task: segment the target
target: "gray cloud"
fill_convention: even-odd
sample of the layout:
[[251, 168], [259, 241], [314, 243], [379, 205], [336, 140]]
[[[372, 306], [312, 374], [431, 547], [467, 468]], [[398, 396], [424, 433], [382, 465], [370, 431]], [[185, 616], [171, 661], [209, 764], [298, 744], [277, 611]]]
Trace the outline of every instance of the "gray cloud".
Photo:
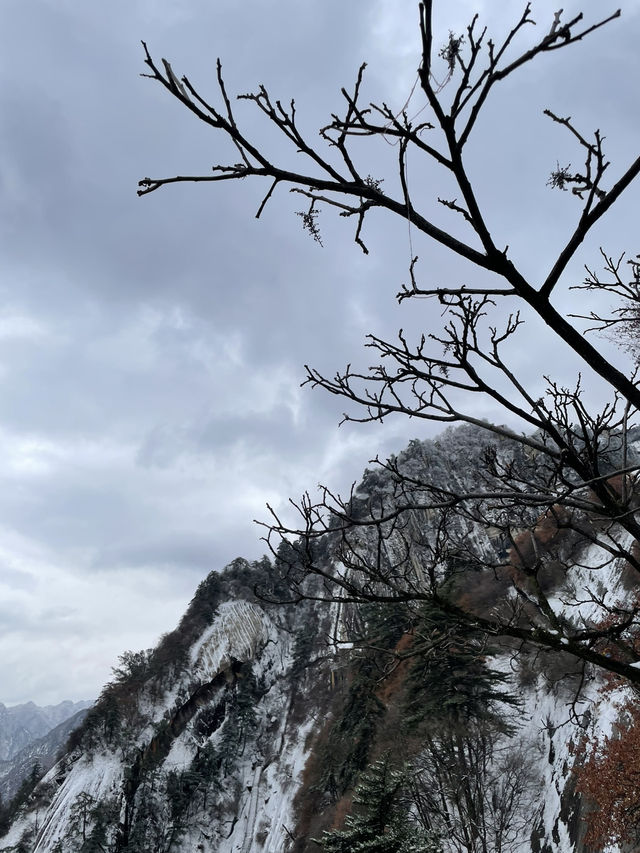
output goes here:
[[[94, 694], [122, 649], [146, 646], [176, 621], [202, 575], [241, 554], [257, 558], [265, 548], [251, 519], [265, 517], [265, 501], [286, 512], [287, 499], [323, 480], [345, 490], [372, 456], [395, 451], [409, 439], [436, 431], [416, 421], [336, 429], [345, 405], [334, 397], [299, 387], [306, 362], [330, 374], [350, 362], [366, 368], [373, 356], [361, 347], [365, 333], [418, 335], [442, 321], [432, 305], [395, 305], [412, 252], [420, 254], [419, 276], [440, 281], [478, 283], [480, 273], [409, 233], [405, 223], [373, 215], [364, 231], [372, 253], [365, 258], [353, 243], [353, 223], [322, 213], [323, 250], [307, 237], [295, 212], [304, 204], [283, 190], [272, 199], [259, 222], [253, 218], [266, 188], [245, 182], [231, 187], [176, 186], [139, 200], [134, 193], [138, 178], [207, 169], [235, 155], [149, 81], [137, 76], [144, 70], [139, 39], [213, 95], [215, 55], [221, 55], [230, 92], [245, 92], [264, 82], [280, 97], [296, 96], [301, 123], [315, 142], [318, 128], [341, 104], [340, 86], [353, 82], [360, 61], [368, 61], [365, 97], [383, 98], [400, 110], [416, 77], [414, 0], [371, 0], [261, 3], [207, 2], [116, 0], [109, 4], [6, 0], [0, 37], [0, 111], [0, 249], [3, 261], [0, 314], [0, 593], [7, 598], [0, 641], [0, 701], [54, 701]], [[569, 140], [540, 115], [544, 106], [573, 113], [587, 131], [601, 125], [617, 163], [634, 158], [638, 5], [627, 3], [625, 24], [593, 38], [589, 48], [542, 60], [489, 103], [468, 161], [493, 227], [535, 279], [545, 271], [540, 245], [557, 245], [578, 213], [572, 198], [553, 194], [544, 184], [553, 165], [580, 157]], [[598, 237], [614, 252], [634, 248], [637, 193], [633, 189]], [[502, 8], [459, 0], [438, 23], [444, 37], [480, 5], [495, 27], [506, 26]], [[382, 144], [362, 156], [365, 169], [397, 189], [394, 147]], [[428, 213], [437, 208], [433, 195], [448, 188], [411, 157], [408, 175]], [[288, 156], [247, 104], [239, 103], [239, 116], [277, 158]], [[514, 357], [525, 379], [538, 382], [545, 365], [529, 356], [526, 333]], [[575, 368], [553, 347], [544, 354], [570, 378]], [[540, 23], [555, 10], [549, 0], [538, 3]], [[578, 278], [590, 252], [578, 257], [569, 274]], [[521, 152], [521, 136], [536, 143]]]

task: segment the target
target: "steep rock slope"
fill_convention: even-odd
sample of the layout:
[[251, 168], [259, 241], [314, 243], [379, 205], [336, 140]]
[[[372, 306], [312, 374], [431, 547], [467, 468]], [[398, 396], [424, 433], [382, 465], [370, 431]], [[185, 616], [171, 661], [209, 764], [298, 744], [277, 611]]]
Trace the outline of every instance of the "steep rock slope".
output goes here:
[[[266, 559], [250, 564], [240, 559], [204, 580], [181, 623], [153, 652], [124, 655], [115, 677], [69, 743], [67, 752], [37, 786], [0, 843], [0, 850], [28, 853], [71, 853], [104, 850], [120, 853], [200, 851], [204, 853], [309, 853], [321, 849], [312, 839], [324, 839], [325, 850], [352, 849], [346, 836], [369, 832], [367, 808], [375, 812], [374, 782], [384, 775], [395, 782], [380, 795], [394, 821], [379, 829], [388, 840], [398, 837], [398, 851], [469, 853], [585, 853], [585, 817], [590, 807], [577, 790], [575, 770], [581, 766], [587, 734], [599, 741], [614, 732], [628, 691], [581, 670], [569, 655], [527, 653], [504, 641], [490, 648], [484, 639], [442, 614], [418, 608], [324, 603], [312, 600], [276, 605], [255, 594], [256, 587], [275, 600], [287, 599], [281, 568]], [[597, 550], [587, 542], [557, 540], [553, 548], [572, 557], [576, 567], [549, 580], [558, 614], [570, 599], [581, 604], [585, 621], [593, 617], [593, 602], [582, 592], [596, 583], [605, 606], [614, 606], [624, 594], [624, 566], [613, 563], [603, 577]], [[472, 486], [485, 449], [478, 431], [467, 429], [447, 433], [439, 442], [414, 442], [398, 459], [408, 472], [425, 470], [448, 485]], [[355, 495], [365, 513], [372, 500], [395, 501], [393, 478], [386, 471], [367, 472]], [[507, 546], [496, 532], [463, 524], [455, 535], [498, 559], [510, 560]], [[342, 570], [335, 536], [315, 551], [314, 560], [327, 575]], [[475, 575], [470, 590], [491, 608], [500, 586], [485, 587]], [[305, 581], [309, 599], [324, 597], [321, 577]], [[425, 543], [433, 533], [429, 516], [413, 519]], [[401, 544], [391, 537], [385, 544], [389, 561], [401, 554]], [[375, 553], [376, 543], [362, 533], [361, 547]]]
[[269, 563], [249, 565], [239, 559], [221, 575], [214, 575], [204, 582], [178, 630], [165, 638], [152, 655], [132, 656], [119, 680], [108, 686], [70, 744], [70, 752], [47, 774], [34, 793], [31, 807], [23, 812], [0, 845], [1, 850], [22, 844], [24, 849], [36, 851], [78, 850], [91, 839], [114, 850], [250, 851], [260, 837], [263, 850], [272, 852], [284, 850], [294, 823], [292, 805], [305, 762], [307, 736], [314, 727], [319, 704], [311, 705], [295, 676], [297, 642], [303, 632], [312, 631], [318, 638], [329, 626], [307, 605], [291, 608], [260, 606], [251, 590]]

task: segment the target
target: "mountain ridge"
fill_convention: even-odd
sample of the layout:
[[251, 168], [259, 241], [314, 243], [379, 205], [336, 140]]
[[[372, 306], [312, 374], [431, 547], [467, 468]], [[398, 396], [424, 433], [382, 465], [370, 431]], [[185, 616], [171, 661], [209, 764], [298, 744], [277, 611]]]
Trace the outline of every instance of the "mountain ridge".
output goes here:
[[45, 735], [52, 729], [78, 712], [90, 706], [93, 701], [83, 700], [75, 702], [68, 700], [64, 700], [56, 704], [43, 706], [39, 706], [32, 701], [12, 706], [7, 706], [0, 702], [0, 761], [8, 761], [32, 741]]
[[[519, 650], [514, 641], [494, 639], [491, 648], [481, 635], [436, 608], [320, 602], [324, 584], [319, 576], [305, 579], [306, 599], [283, 605], [269, 599], [286, 597], [285, 578], [295, 571], [295, 549], [284, 543], [274, 560], [248, 562], [240, 558], [203, 580], [177, 629], [164, 637], [154, 651], [125, 654], [96, 704], [70, 738], [66, 753], [35, 787], [0, 844], [0, 850], [33, 853], [75, 853], [102, 849], [120, 853], [200, 851], [209, 853], [308, 853], [322, 845], [325, 850], [349, 849], [355, 832], [368, 833], [366, 796], [388, 763], [398, 799], [387, 809], [395, 822], [385, 830], [389, 839], [412, 837], [415, 851], [531, 853], [586, 853], [585, 834], [590, 803], [577, 789], [588, 737], [602, 744], [618, 724], [618, 707], [630, 693], [622, 684], [603, 692], [604, 680], [591, 671], [586, 678], [569, 654]], [[477, 432], [469, 429], [448, 433], [438, 442], [415, 443], [398, 457], [407, 468], [467, 484], [474, 478], [473, 460], [484, 451]], [[555, 532], [552, 547], [572, 553], [577, 564], [568, 582], [575, 584], [595, 561], [588, 542], [577, 545]], [[388, 472], [366, 472], [356, 494], [364, 507], [371, 496], [393, 494]], [[483, 576], [470, 574], [456, 594], [472, 594], [489, 609], [503, 586], [482, 587]], [[471, 528], [459, 531], [501, 559], [513, 559], [498, 536]], [[326, 574], [342, 570], [330, 540], [318, 546], [314, 559]], [[608, 596], [622, 595], [622, 564], [599, 579], [609, 585]], [[547, 579], [560, 602], [568, 577], [558, 572]], [[474, 773], [455, 771], [464, 755]]]
[[18, 793], [21, 783], [29, 777], [36, 766], [37, 774], [41, 775], [49, 770], [59, 757], [60, 752], [65, 746], [72, 731], [80, 725], [88, 712], [89, 708], [82, 708], [70, 717], [64, 720], [41, 737], [30, 741], [9, 760], [0, 762], [0, 797], [4, 802], [8, 802]]

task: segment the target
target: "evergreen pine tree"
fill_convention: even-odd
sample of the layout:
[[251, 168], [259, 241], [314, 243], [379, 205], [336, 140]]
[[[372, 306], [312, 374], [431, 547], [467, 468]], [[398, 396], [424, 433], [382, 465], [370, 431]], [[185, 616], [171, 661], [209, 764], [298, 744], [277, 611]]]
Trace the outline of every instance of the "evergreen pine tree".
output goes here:
[[387, 755], [372, 764], [362, 776], [354, 794], [355, 811], [346, 818], [344, 830], [327, 832], [319, 842], [326, 853], [441, 853], [441, 847], [435, 838], [424, 833], [412, 818], [401, 794], [406, 778], [406, 773], [393, 768]]
[[405, 632], [409, 630], [411, 622], [407, 606], [403, 603], [393, 605], [371, 603], [359, 606], [358, 613], [362, 621], [361, 630], [370, 646], [355, 662], [352, 680], [348, 688], [341, 711], [333, 723], [324, 752], [323, 776], [318, 787], [329, 795], [329, 799], [334, 802], [347, 790], [352, 787], [360, 772], [367, 766], [371, 746], [375, 739], [378, 727], [385, 714], [385, 706], [376, 694], [379, 682], [388, 665], [389, 659], [384, 650], [392, 650]]
[[118, 802], [114, 799], [109, 799], [96, 802], [91, 812], [91, 817], [93, 824], [91, 831], [87, 836], [85, 841], [80, 849], [80, 853], [105, 853], [109, 848], [109, 828], [117, 820], [119, 811]]
[[79, 848], [83, 849], [92, 824], [92, 812], [95, 805], [95, 798], [82, 790], [75, 799], [69, 813], [68, 829], [69, 833], [78, 843]]
[[378, 725], [384, 714], [384, 706], [375, 694], [375, 685], [380, 672], [372, 656], [361, 659], [348, 690], [340, 716], [333, 724], [327, 744], [324, 751], [324, 778], [319, 786], [328, 793], [330, 801], [336, 801], [348, 789], [352, 786], [358, 773], [366, 767], [370, 750]]
[[243, 754], [248, 740], [254, 734], [256, 727], [256, 719], [255, 706], [258, 694], [258, 688], [254, 674], [251, 670], [246, 670], [237, 680], [234, 692], [227, 704], [226, 718], [222, 727], [218, 750], [221, 768], [225, 774], [230, 772], [237, 758]]
[[374, 647], [381, 649], [393, 649], [401, 638], [411, 627], [411, 617], [407, 604], [403, 602], [395, 603], [376, 603], [362, 604], [359, 609], [360, 614], [364, 620], [367, 638]]
[[408, 677], [405, 705], [408, 723], [412, 729], [426, 722], [431, 728], [443, 725], [449, 727], [458, 725], [466, 727], [474, 723], [487, 723], [496, 731], [508, 733], [513, 731], [497, 707], [500, 703], [515, 706], [519, 705], [517, 698], [506, 689], [507, 676], [487, 666], [486, 659], [494, 654], [481, 635], [442, 611], [434, 605], [429, 604], [424, 607], [421, 620], [416, 628], [416, 647], [423, 643], [428, 649], [425, 654], [416, 656]]
[[489, 772], [497, 744], [514, 733], [515, 727], [505, 718], [504, 705], [517, 706], [519, 701], [507, 688], [508, 676], [490, 668], [486, 661], [495, 652], [486, 646], [486, 638], [430, 604], [425, 606], [415, 633], [414, 649], [417, 653], [422, 645], [424, 653], [416, 656], [408, 676], [404, 704], [408, 730], [418, 734], [422, 745], [417, 782], [423, 807], [428, 813], [431, 825], [455, 839], [456, 849], [475, 851], [491, 849], [497, 828], [485, 801], [493, 796], [492, 781]]
[[37, 785], [42, 774], [40, 762], [36, 761], [31, 770], [29, 775], [22, 782], [18, 790], [12, 799], [0, 812], [0, 823], [4, 824], [8, 828], [21, 807], [28, 801]]
[[136, 797], [136, 809], [126, 847], [122, 848], [122, 853], [149, 853], [153, 851], [162, 849], [163, 836], [166, 828], [161, 805], [154, 793], [155, 787], [153, 778], [138, 790]]
[[9, 813], [8, 808], [0, 794], [0, 839], [7, 832], [10, 824]]
[[101, 821], [96, 823], [80, 849], [79, 853], [104, 853], [107, 849], [107, 831], [104, 822]]
[[255, 707], [258, 694], [258, 686], [253, 672], [249, 671], [239, 679], [236, 692], [235, 703], [235, 711], [242, 736], [242, 746], [244, 749], [244, 744], [249, 736], [255, 731], [256, 725], [256, 718]]

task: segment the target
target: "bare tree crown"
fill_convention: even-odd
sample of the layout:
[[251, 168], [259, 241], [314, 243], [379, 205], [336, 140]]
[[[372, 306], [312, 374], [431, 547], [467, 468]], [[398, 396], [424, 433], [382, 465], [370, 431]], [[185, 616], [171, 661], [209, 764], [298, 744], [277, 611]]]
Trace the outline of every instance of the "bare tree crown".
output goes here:
[[[640, 390], [636, 374], [622, 371], [575, 322], [586, 319], [599, 331], [619, 330], [630, 348], [639, 323], [639, 258], [625, 262], [603, 253], [604, 273], [588, 269], [583, 289], [611, 294], [618, 303], [610, 315], [565, 313], [553, 303], [555, 289], [580, 246], [640, 172], [640, 156], [623, 169], [615, 183], [607, 184], [609, 166], [599, 129], [587, 135], [569, 118], [544, 111], [577, 145], [585, 161], [579, 170], [558, 162], [549, 179], [549, 187], [574, 194], [578, 208], [567, 239], [541, 281], [530, 281], [491, 232], [463, 160], [480, 114], [499, 83], [547, 54], [583, 41], [619, 17], [620, 9], [589, 24], [580, 13], [566, 20], [560, 11], [537, 30], [537, 38], [519, 53], [519, 37], [535, 23], [530, 2], [501, 41], [494, 41], [475, 15], [463, 34], [451, 32], [445, 45], [434, 45], [431, 0], [419, 4], [420, 55], [417, 84], [427, 107], [412, 118], [406, 107], [397, 113], [385, 103], [362, 102], [364, 63], [351, 89], [342, 88], [343, 110], [320, 129], [320, 142], [310, 142], [298, 125], [295, 103], [274, 99], [264, 86], [237, 98], [254, 106], [286, 142], [298, 167], [276, 162], [241, 127], [218, 60], [216, 99], [206, 99], [187, 77], [177, 77], [167, 59], [158, 64], [143, 42], [147, 74], [233, 147], [232, 163], [214, 165], [209, 173], [140, 180], [138, 194], [144, 196], [172, 183], [267, 179], [269, 185], [255, 215], [259, 218], [276, 190], [283, 186], [305, 198], [302, 226], [319, 242], [318, 212], [325, 207], [354, 222], [354, 242], [367, 254], [365, 227], [368, 212], [379, 208], [408, 221], [414, 230], [495, 277], [490, 285], [439, 284], [420, 281], [415, 256], [398, 300], [433, 298], [446, 308], [440, 330], [412, 344], [402, 332], [394, 342], [370, 335], [367, 344], [376, 355], [376, 364], [363, 374], [348, 367], [330, 378], [307, 366], [307, 382], [357, 405], [347, 420], [376, 421], [395, 413], [445, 424], [468, 424], [487, 433], [481, 477], [473, 484], [447, 486], [429, 479], [428, 470], [414, 475], [396, 459], [381, 464], [394, 488], [393, 500], [377, 496], [364, 509], [355, 492], [343, 498], [324, 488], [316, 501], [306, 494], [298, 504], [301, 526], [292, 530], [273, 513], [267, 538], [284, 565], [278, 537], [298, 536], [288, 572], [294, 595], [310, 596], [309, 575], [321, 579], [315, 597], [345, 601], [431, 601], [491, 634], [507, 636], [557, 652], [569, 652], [583, 664], [592, 663], [640, 684], [638, 635], [640, 595], [621, 603], [594, 586], [586, 594], [591, 616], [584, 617], [585, 593], [568, 593], [561, 609], [541, 580], [551, 560], [547, 529], [566, 532], [601, 555], [601, 567], [624, 566], [640, 582], [640, 526], [637, 520], [639, 463], [629, 436], [640, 406]], [[609, 402], [599, 412], [587, 409], [580, 382], [568, 389], [549, 376], [545, 397], [527, 387], [509, 362], [507, 344], [520, 332], [523, 308], [533, 312], [612, 390]], [[455, 233], [430, 213], [407, 179], [408, 151], [444, 171], [457, 188], [452, 198], [438, 198], [439, 208], [459, 215], [463, 229]], [[451, 565], [462, 576], [481, 571], [509, 590], [489, 613], [451, 593]], [[393, 142], [397, 176], [396, 191], [360, 168], [353, 142], [382, 137]], [[526, 425], [525, 434], [483, 420], [476, 413], [479, 396]], [[468, 533], [472, 527], [500, 536], [509, 556], [499, 558], [473, 545]], [[345, 570], [338, 573], [318, 560], [316, 542], [327, 535], [336, 540]], [[438, 80], [433, 63], [444, 61], [445, 79]]]

